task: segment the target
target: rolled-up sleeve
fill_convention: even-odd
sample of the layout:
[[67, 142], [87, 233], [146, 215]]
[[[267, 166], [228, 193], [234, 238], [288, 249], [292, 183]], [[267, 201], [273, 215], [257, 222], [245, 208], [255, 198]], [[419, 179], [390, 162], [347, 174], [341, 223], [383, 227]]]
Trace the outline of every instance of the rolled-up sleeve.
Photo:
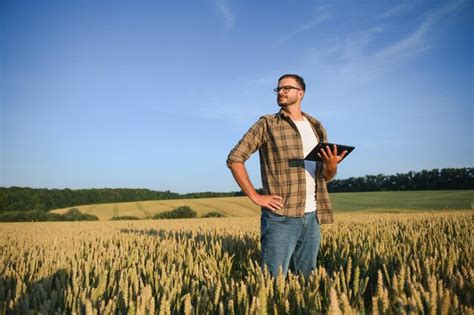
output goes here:
[[227, 158], [226, 163], [229, 168], [232, 163], [244, 163], [265, 141], [265, 135], [267, 127], [267, 121], [262, 117], [252, 126], [237, 144], [231, 151]]

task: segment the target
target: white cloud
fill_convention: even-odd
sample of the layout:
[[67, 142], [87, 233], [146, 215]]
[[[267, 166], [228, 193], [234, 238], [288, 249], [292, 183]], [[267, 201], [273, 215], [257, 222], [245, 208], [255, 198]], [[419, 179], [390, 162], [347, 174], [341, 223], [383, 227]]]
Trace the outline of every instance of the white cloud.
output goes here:
[[280, 45], [288, 41], [295, 36], [312, 29], [318, 25], [330, 19], [332, 15], [331, 11], [328, 5], [323, 5], [325, 6], [320, 5], [315, 8], [314, 12], [314, 16], [308, 21], [299, 26], [292, 31], [286, 34], [284, 34], [277, 40], [277, 45]]
[[401, 15], [413, 7], [410, 3], [403, 3], [390, 8], [386, 10], [376, 17], [376, 19], [387, 19], [399, 16]]
[[378, 66], [381, 67], [391, 64], [397, 63], [413, 57], [431, 48], [432, 46], [429, 39], [429, 35], [433, 28], [448, 15], [457, 9], [462, 5], [463, 1], [457, 1], [459, 2], [454, 2], [439, 8], [436, 10], [428, 14], [419, 26], [409, 34], [403, 38], [380, 50], [373, 55], [371, 59], [376, 60]]
[[214, 2], [218, 9], [219, 13], [224, 20], [227, 28], [229, 29], [232, 28], [235, 23], [235, 17], [231, 10], [230, 9], [229, 4], [227, 0], [215, 0]]
[[[331, 37], [321, 41], [320, 45], [310, 51], [310, 64], [321, 69], [326, 69], [340, 79], [345, 80], [371, 80], [380, 72], [389, 67], [396, 67], [410, 59], [430, 49], [433, 45], [430, 39], [430, 35], [436, 27], [452, 13], [461, 7], [465, 1], [459, 1], [454, 3], [450, 3], [427, 13], [422, 21], [414, 28], [404, 36], [382, 47], [372, 44], [383, 37], [389, 29], [395, 27], [387, 24], [379, 25], [375, 24], [366, 29], [353, 31], [350, 35], [342, 39]], [[385, 12], [384, 16], [393, 15], [403, 9], [400, 8]]]

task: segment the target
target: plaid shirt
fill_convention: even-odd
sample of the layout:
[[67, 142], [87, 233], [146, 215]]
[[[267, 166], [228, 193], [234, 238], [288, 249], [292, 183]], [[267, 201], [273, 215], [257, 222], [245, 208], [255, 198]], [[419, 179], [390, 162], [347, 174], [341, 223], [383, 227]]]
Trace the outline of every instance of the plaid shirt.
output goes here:
[[[263, 116], [253, 125], [229, 154], [227, 160], [227, 166], [235, 162], [243, 163], [259, 148], [261, 174], [263, 187], [265, 195], [280, 195], [283, 199], [283, 208], [277, 211], [278, 214], [293, 217], [302, 217], [305, 212], [306, 190], [306, 182], [302, 141], [296, 126], [286, 112], [280, 110], [277, 114]], [[333, 212], [327, 189], [325, 180], [322, 174], [323, 166], [321, 162], [316, 162], [315, 194], [317, 207], [317, 216], [320, 224], [333, 223]], [[319, 142], [327, 142], [326, 131], [319, 121], [303, 112], [312, 127]]]

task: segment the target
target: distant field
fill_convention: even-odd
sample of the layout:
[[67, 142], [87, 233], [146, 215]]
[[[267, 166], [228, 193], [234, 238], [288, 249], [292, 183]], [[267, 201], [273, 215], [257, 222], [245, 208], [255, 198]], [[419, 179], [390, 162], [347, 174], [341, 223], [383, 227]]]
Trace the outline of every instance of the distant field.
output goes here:
[[[227, 217], [242, 217], [257, 216], [260, 212], [259, 207], [255, 205], [246, 197], [224, 197], [220, 198], [179, 199], [173, 200], [159, 200], [132, 202], [118, 203], [100, 204], [80, 206], [75, 206], [82, 212], [96, 215], [101, 220], [107, 220], [113, 217], [114, 213], [114, 208], [119, 217], [127, 215], [142, 218], [150, 217], [157, 213], [172, 210], [180, 206], [188, 206], [197, 212], [198, 217], [212, 211], [216, 211], [222, 213]], [[61, 209], [52, 211], [61, 213], [72, 207]]]
[[365, 210], [368, 211], [387, 210], [391, 209], [422, 210], [460, 209], [471, 209], [474, 205], [474, 190], [447, 190], [445, 191], [409, 191], [387, 192], [370, 192], [348, 193], [339, 193], [331, 194], [331, 200], [336, 211], [340, 212]]
[[[454, 191], [423, 191], [348, 193], [334, 193], [330, 195], [335, 211], [340, 213], [354, 211], [383, 212], [402, 212], [412, 210], [470, 209], [474, 204], [474, 190], [458, 190]], [[212, 211], [218, 211], [229, 217], [241, 217], [258, 216], [260, 212], [259, 207], [255, 205], [246, 197], [222, 197], [220, 198], [182, 199], [174, 200], [160, 200], [102, 204], [75, 206], [82, 212], [96, 215], [102, 220], [107, 220], [113, 217], [115, 212], [120, 216], [128, 215], [143, 218], [150, 217], [157, 213], [171, 210], [177, 207], [187, 205], [197, 212], [198, 217]], [[71, 207], [53, 210], [53, 212], [62, 213]]]

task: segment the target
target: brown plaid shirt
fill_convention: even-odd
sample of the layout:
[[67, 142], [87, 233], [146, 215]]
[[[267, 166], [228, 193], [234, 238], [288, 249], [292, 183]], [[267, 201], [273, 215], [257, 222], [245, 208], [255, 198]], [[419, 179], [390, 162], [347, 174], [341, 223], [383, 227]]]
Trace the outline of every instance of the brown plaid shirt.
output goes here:
[[[306, 182], [302, 141], [296, 126], [286, 112], [280, 110], [277, 114], [263, 116], [254, 124], [233, 149], [228, 156], [227, 163], [228, 168], [234, 162], [243, 163], [259, 148], [261, 173], [263, 188], [266, 195], [280, 195], [283, 199], [283, 208], [277, 211], [278, 214], [294, 217], [302, 217], [305, 212], [306, 190]], [[333, 223], [333, 212], [327, 189], [325, 180], [322, 174], [323, 166], [321, 162], [316, 162], [316, 192], [317, 216], [320, 224]], [[326, 131], [319, 121], [303, 112], [303, 114], [311, 124], [319, 142], [327, 142]]]

